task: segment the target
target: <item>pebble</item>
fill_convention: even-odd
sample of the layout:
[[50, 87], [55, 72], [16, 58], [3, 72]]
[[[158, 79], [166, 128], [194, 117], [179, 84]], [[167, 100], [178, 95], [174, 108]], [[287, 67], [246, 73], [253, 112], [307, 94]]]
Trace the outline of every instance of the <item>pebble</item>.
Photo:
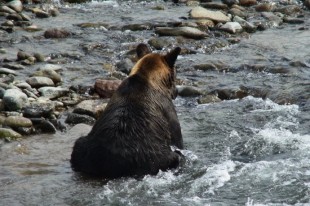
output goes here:
[[66, 120], [65, 121], [66, 123], [71, 124], [77, 124], [81, 123], [90, 124], [90, 125], [95, 123], [96, 119], [92, 117], [87, 115], [83, 115], [75, 113], [69, 113]]
[[226, 16], [225, 14], [220, 11], [215, 11], [206, 9], [202, 7], [194, 7], [190, 12], [190, 18], [196, 19], [200, 19], [203, 18], [212, 20], [218, 22], [226, 22], [230, 21], [230, 17]]
[[47, 86], [54, 86], [54, 84], [53, 80], [47, 77], [31, 77], [27, 79], [26, 82], [33, 87], [36, 88]]
[[46, 98], [52, 99], [64, 96], [68, 94], [69, 93], [69, 89], [65, 88], [57, 87], [42, 87], [37, 90], [41, 93], [41, 95], [44, 97], [48, 97]]
[[156, 28], [155, 29], [155, 33], [162, 36], [181, 36], [194, 39], [202, 39], [208, 36], [207, 35], [205, 32], [198, 30], [200, 29], [189, 27], [158, 27]]
[[120, 85], [122, 81], [120, 80], [111, 80], [97, 79], [95, 83], [94, 88], [95, 91], [100, 97], [105, 98], [110, 98], [119, 86]]
[[11, 111], [17, 111], [21, 109], [28, 104], [28, 100], [27, 95], [22, 92], [18, 89], [7, 89], [4, 94], [3, 99], [4, 104], [6, 108]]
[[7, 117], [3, 123], [3, 124], [12, 128], [23, 127], [31, 127], [32, 125], [32, 123], [30, 119], [20, 116], [10, 116], [8, 117]]
[[17, 139], [22, 137], [22, 135], [18, 133], [11, 129], [7, 128], [0, 128], [0, 138], [6, 138], [13, 139]]
[[233, 34], [239, 32], [243, 31], [242, 30], [242, 29], [241, 25], [237, 22], [228, 22], [226, 23], [220, 27], [220, 29]]

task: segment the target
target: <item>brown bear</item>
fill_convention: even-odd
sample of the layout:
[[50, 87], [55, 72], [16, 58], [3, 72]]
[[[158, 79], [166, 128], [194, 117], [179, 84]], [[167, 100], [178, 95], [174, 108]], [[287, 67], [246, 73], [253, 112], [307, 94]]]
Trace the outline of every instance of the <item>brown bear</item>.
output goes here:
[[183, 143], [180, 126], [174, 105], [172, 101], [176, 96], [175, 79], [176, 77], [174, 65], [181, 49], [177, 47], [165, 55], [156, 54], [151, 52], [146, 44], [139, 44], [136, 50], [139, 60], [132, 69], [130, 74], [121, 84], [111, 98], [101, 117], [98, 119], [90, 132], [87, 136], [81, 137], [75, 142], [71, 158], [71, 165], [74, 170], [92, 176], [98, 176], [106, 178], [115, 178], [127, 176], [140, 176], [148, 174], [157, 174], [159, 170], [165, 170], [178, 167], [181, 157], [180, 152], [176, 150], [172, 150], [171, 145], [181, 149], [183, 148]]

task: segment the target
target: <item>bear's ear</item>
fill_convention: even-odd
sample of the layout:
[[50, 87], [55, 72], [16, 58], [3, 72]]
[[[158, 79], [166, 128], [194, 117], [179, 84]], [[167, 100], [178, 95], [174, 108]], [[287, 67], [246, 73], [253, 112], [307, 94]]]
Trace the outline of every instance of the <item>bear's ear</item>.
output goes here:
[[175, 48], [164, 56], [164, 57], [170, 68], [173, 68], [179, 54], [180, 54], [181, 50], [181, 48], [179, 47], [177, 47]]
[[146, 55], [147, 54], [151, 53], [151, 51], [147, 45], [142, 43], [138, 45], [136, 49], [137, 54], [138, 58], [139, 59]]

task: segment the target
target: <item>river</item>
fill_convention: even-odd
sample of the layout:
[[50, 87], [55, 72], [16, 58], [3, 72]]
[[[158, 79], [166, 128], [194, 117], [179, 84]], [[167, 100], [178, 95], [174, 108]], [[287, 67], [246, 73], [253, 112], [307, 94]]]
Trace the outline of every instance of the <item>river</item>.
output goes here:
[[[109, 181], [83, 178], [71, 170], [69, 160], [75, 139], [90, 130], [90, 126], [81, 124], [52, 135], [48, 134], [31, 136], [21, 140], [8, 143], [1, 142], [0, 151], [0, 205], [76, 205], [198, 205], [271, 205], [310, 205], [310, 40], [310, 18], [302, 26], [309, 29], [299, 29], [301, 25], [285, 25], [254, 33], [248, 38], [243, 38], [240, 43], [216, 50], [211, 53], [202, 52], [180, 56], [177, 61], [178, 77], [189, 82], [203, 90], [209, 91], [215, 88], [237, 88], [241, 85], [269, 90], [266, 98], [248, 96], [242, 99], [225, 100], [217, 103], [197, 104], [197, 97], [178, 97], [175, 102], [182, 130], [185, 148], [182, 152], [186, 158], [184, 165], [173, 171], [161, 172], [155, 176], [146, 176], [140, 179], [124, 178]], [[9, 56], [16, 53], [17, 49], [40, 51], [45, 54], [68, 54], [61, 64], [66, 68], [63, 72], [64, 84], [92, 83], [99, 76], [107, 76], [107, 71], [100, 69], [103, 63], [116, 61], [134, 42], [143, 41], [153, 36], [152, 31], [129, 32], [102, 28], [84, 30], [74, 25], [86, 22], [106, 22], [111, 25], [121, 26], [127, 23], [141, 23], [155, 20], [159, 22], [177, 21], [190, 9], [185, 6], [174, 6], [166, 2], [158, 2], [170, 8], [165, 10], [166, 16], [155, 10], [148, 11], [144, 8], [157, 2], [131, 2], [120, 4], [114, 1], [105, 1], [73, 6], [62, 6], [60, 17], [44, 20], [34, 20], [36, 24], [46, 28], [51, 25], [69, 28], [76, 34], [66, 40], [43, 40], [32, 34], [20, 32], [13, 34], [16, 41], [5, 55]], [[188, 69], [197, 64], [203, 64], [210, 62], [220, 62], [227, 69], [206, 71]], [[99, 49], [86, 54], [80, 51], [82, 45], [99, 45]], [[21, 79], [37, 68], [33, 67], [22, 72]], [[260, 65], [261, 70], [251, 69], [254, 65]], [[284, 68], [284, 72], [272, 72], [278, 68]]]

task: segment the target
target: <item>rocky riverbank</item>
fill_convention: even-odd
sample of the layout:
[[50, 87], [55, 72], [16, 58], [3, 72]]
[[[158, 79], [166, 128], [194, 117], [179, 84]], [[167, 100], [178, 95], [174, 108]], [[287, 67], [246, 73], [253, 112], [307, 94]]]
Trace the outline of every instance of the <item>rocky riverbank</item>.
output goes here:
[[[141, 19], [128, 16], [120, 16], [120, 21], [85, 21], [85, 19], [74, 19], [65, 13], [71, 11], [83, 14], [87, 11], [66, 3], [59, 4], [51, 3], [23, 3], [17, 0], [6, 3], [1, 3], [0, 12], [0, 85], [0, 137], [8, 141], [34, 134], [58, 132], [78, 123], [93, 124], [103, 110], [109, 98], [120, 83], [128, 74], [135, 61], [134, 47], [140, 42], [146, 42], [155, 50], [164, 51], [175, 45], [182, 47], [182, 56], [211, 54], [226, 49], [255, 34], [275, 27], [285, 27], [292, 24], [297, 25], [300, 31], [309, 30], [309, 25], [305, 23], [309, 17], [310, 2], [288, 1], [269, 2], [252, 0], [227, 0], [220, 2], [190, 1], [173, 3], [169, 2], [137, 4], [125, 2], [119, 2], [108, 7], [113, 14], [113, 9], [121, 13], [126, 8], [138, 5], [146, 10], [154, 12], [152, 17], [142, 15]], [[229, 88], [215, 87], [208, 89], [191, 80], [190, 75], [193, 71], [212, 72], [235, 72], [244, 70], [256, 72], [263, 72], [290, 76], [294, 71], [289, 68], [281, 66], [270, 67], [260, 64], [250, 65], [244, 64], [237, 67], [216, 61], [205, 63], [180, 62], [179, 71], [180, 76], [178, 84], [179, 95], [183, 98], [192, 97], [199, 103], [214, 103], [230, 99], [240, 99], [249, 95], [264, 98], [269, 98], [278, 103], [285, 104], [291, 103], [301, 105], [308, 104], [309, 92], [305, 93], [309, 87], [306, 83], [303, 88], [294, 95], [287, 95], [290, 89], [278, 92], [268, 88], [261, 87], [233, 86]], [[106, 38], [104, 44], [97, 40], [90, 41], [84, 37], [99, 31], [105, 32]], [[309, 68], [310, 61], [285, 60], [294, 68]], [[78, 53], [74, 52], [55, 52], [62, 44], [77, 46]], [[92, 76], [90, 82], [78, 83], [68, 77], [74, 73], [82, 80], [84, 75]], [[36, 44], [41, 45], [39, 51], [23, 50], [21, 44]], [[66, 21], [67, 27], [58, 27], [54, 22]], [[95, 56], [101, 56], [105, 61], [94, 62]], [[92, 65], [100, 69], [99, 73], [94, 72]], [[83, 68], [70, 66], [82, 64]], [[54, 44], [58, 46], [51, 49]]]

